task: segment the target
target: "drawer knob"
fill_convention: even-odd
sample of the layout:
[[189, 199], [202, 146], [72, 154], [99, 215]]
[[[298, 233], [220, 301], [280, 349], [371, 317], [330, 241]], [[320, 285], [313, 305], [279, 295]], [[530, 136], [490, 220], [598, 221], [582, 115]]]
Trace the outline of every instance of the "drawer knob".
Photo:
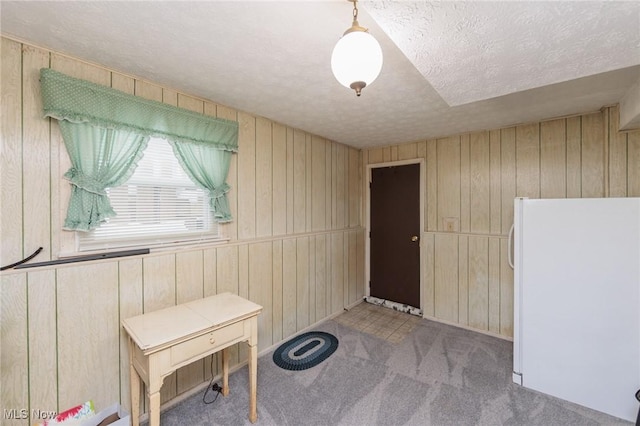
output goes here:
[[215, 343], [215, 339], [212, 337], [210, 337], [209, 342], [210, 340], [210, 344], [214, 344]]

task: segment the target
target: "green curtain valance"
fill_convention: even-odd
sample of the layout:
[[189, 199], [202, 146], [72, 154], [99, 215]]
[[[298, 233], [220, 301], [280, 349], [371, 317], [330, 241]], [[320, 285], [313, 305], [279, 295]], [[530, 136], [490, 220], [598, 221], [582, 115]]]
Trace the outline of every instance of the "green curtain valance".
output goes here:
[[231, 152], [237, 152], [238, 123], [234, 121], [219, 119], [132, 95], [104, 86], [71, 77], [48, 68], [42, 68], [40, 77], [43, 103], [44, 116], [76, 123], [86, 123], [105, 128], [134, 131], [141, 135], [161, 137], [173, 142], [182, 142], [200, 144]]

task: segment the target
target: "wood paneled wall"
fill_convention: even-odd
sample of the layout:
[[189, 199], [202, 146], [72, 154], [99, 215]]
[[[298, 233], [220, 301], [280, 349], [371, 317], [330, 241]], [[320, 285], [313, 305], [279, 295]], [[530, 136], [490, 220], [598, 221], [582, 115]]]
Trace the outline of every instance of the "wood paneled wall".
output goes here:
[[[618, 132], [618, 107], [608, 107], [599, 112], [499, 129], [393, 146], [372, 148], [364, 152], [364, 165], [423, 157], [426, 161], [426, 195], [423, 271], [423, 305], [425, 316], [507, 337], [513, 336], [513, 272], [508, 263], [508, 234], [513, 221], [513, 198], [518, 197], [541, 198], [613, 197], [640, 196], [640, 131]], [[453, 231], [448, 230], [447, 223], [453, 223]]]
[[[46, 67], [116, 89], [183, 108], [240, 122], [239, 153], [233, 157], [229, 175], [231, 208], [235, 221], [222, 227], [230, 241], [219, 245], [154, 253], [144, 256], [3, 272], [0, 276], [0, 371], [1, 375], [0, 404], [2, 409], [60, 411], [92, 398], [98, 409], [117, 401], [129, 408], [129, 380], [126, 341], [119, 322], [124, 318], [226, 291], [234, 292], [265, 307], [259, 318], [259, 350], [263, 350], [360, 300], [364, 291], [364, 232], [361, 224], [362, 152], [296, 129], [71, 58], [2, 37], [1, 63], [2, 99], [1, 148], [0, 263], [4, 265], [21, 259], [42, 245], [44, 250], [34, 261], [54, 260], [59, 253], [73, 250], [74, 234], [61, 230], [70, 186], [62, 177], [70, 164], [55, 120], [43, 119], [38, 80], [40, 68]], [[163, 382], [162, 399], [164, 403], [210, 379], [210, 358], [182, 368]], [[233, 351], [232, 364], [244, 363], [247, 354], [242, 344]], [[28, 419], [3, 419], [2, 424], [32, 425]], [[213, 375], [219, 370], [214, 359]]]

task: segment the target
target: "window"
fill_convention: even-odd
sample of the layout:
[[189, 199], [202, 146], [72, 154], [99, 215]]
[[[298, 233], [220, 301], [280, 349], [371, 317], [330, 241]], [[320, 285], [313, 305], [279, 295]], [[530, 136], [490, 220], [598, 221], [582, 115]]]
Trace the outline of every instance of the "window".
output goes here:
[[195, 185], [185, 173], [177, 160], [169, 143], [165, 139], [151, 138], [142, 158], [132, 176], [124, 185], [106, 190], [112, 206], [117, 215], [90, 232], [77, 232], [78, 251], [89, 251], [105, 249], [155, 247], [185, 243], [194, 243], [219, 240], [220, 236], [217, 222], [213, 218], [209, 205], [209, 198], [206, 191]]

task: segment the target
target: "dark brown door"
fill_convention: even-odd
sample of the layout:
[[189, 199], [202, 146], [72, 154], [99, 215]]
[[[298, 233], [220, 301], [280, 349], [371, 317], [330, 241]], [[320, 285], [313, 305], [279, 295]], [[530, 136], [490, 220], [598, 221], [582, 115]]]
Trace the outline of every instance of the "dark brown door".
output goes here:
[[371, 219], [370, 254], [370, 296], [420, 308], [420, 250], [419, 246], [420, 226], [420, 164], [413, 164], [400, 166], [373, 168], [372, 173], [370, 208]]

